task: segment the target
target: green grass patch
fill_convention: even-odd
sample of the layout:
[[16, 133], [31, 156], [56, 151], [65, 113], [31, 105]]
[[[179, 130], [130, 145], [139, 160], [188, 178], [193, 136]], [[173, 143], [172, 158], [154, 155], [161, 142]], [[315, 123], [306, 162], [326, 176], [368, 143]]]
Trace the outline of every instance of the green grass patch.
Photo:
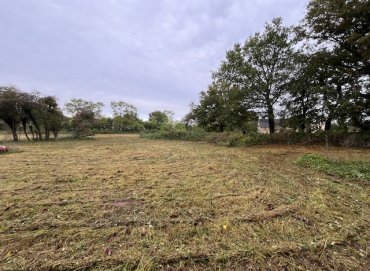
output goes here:
[[301, 165], [307, 167], [313, 168], [317, 170], [325, 173], [331, 175], [347, 178], [359, 179], [363, 179], [370, 180], [370, 161], [347, 161], [334, 159], [330, 159], [324, 156], [315, 154], [305, 154], [299, 158], [297, 162]]

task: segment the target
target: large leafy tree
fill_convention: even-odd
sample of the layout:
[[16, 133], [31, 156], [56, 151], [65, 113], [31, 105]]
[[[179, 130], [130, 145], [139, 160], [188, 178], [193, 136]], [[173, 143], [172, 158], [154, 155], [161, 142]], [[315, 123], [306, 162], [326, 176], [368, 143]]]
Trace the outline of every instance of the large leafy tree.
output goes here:
[[332, 120], [335, 120], [340, 126], [345, 127], [350, 125], [364, 129], [367, 129], [366, 121], [369, 116], [370, 98], [369, 86], [370, 78], [370, 19], [370, 2], [366, 0], [311, 0], [308, 6], [308, 11], [306, 17], [306, 22], [308, 37], [317, 42], [317, 46], [319, 49], [313, 56], [322, 66], [321, 72], [322, 84], [323, 96], [326, 113], [326, 128], [330, 128]]
[[341, 67], [349, 72], [355, 72], [359, 74], [366, 75], [370, 75], [370, 37], [369, 33], [370, 29], [370, 2], [367, 0], [311, 0], [308, 6], [308, 11], [306, 17], [306, 21], [310, 31], [310, 37], [315, 39], [321, 44], [331, 49], [333, 53], [332, 56], [336, 65]]
[[295, 59], [296, 68], [293, 74], [294, 75], [287, 86], [288, 93], [285, 96], [282, 104], [284, 113], [287, 113], [288, 117], [287, 125], [292, 128], [301, 132], [306, 132], [318, 129], [322, 120], [322, 115], [321, 113], [323, 105], [320, 93], [320, 85], [317, 79], [318, 63], [312, 60], [311, 55], [300, 52]]
[[248, 105], [244, 104], [243, 92], [235, 86], [231, 87], [224, 82], [216, 78], [213, 83], [209, 86], [207, 91], [201, 92], [199, 105], [192, 105], [192, 109], [191, 113], [187, 115], [186, 120], [188, 121], [193, 120], [201, 126], [210, 131], [218, 131], [222, 132], [225, 130], [240, 130], [242, 131], [251, 130], [251, 122], [255, 121], [255, 114], [249, 110]]
[[236, 44], [232, 50], [228, 51], [226, 58], [219, 69], [215, 74], [215, 77], [227, 82], [230, 87], [236, 87], [243, 91], [245, 100], [243, 102], [261, 113], [262, 115], [267, 116], [269, 123], [270, 133], [274, 133], [275, 129], [275, 106], [280, 103], [286, 92], [286, 86], [290, 82], [294, 65], [295, 52], [294, 47], [296, 40], [290, 27], [283, 27], [281, 18], [276, 18], [270, 24], [266, 24], [263, 33], [257, 33], [246, 40], [245, 45]]

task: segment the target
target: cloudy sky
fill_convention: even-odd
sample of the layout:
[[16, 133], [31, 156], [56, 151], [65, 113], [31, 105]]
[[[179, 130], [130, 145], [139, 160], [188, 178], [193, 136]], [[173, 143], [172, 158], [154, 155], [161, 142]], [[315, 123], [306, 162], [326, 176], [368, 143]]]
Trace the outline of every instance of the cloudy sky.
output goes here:
[[61, 104], [72, 98], [82, 98], [87, 100], [104, 102], [107, 106], [104, 113], [109, 114], [109, 101], [121, 100], [134, 104], [143, 118], [151, 111], [168, 109], [174, 111], [178, 120], [188, 112], [190, 103], [197, 100], [200, 91], [205, 90], [211, 79], [211, 71], [216, 69], [228, 50], [234, 43], [243, 41], [250, 35], [263, 29], [264, 23], [275, 17], [282, 17], [285, 25], [295, 24], [303, 18], [308, 0], [117, 0], [0, 0], [0, 85], [15, 85], [24, 91], [37, 90], [44, 94], [57, 96]]

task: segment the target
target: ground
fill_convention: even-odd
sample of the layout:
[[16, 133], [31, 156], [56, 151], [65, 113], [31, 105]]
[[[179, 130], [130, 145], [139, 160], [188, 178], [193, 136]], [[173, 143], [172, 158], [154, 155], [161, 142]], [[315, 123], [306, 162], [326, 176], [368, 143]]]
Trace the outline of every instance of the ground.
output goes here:
[[10, 143], [13, 150], [9, 153], [0, 155], [0, 270], [366, 270], [369, 263], [369, 180], [348, 179], [322, 173], [298, 164], [297, 159], [304, 153], [316, 153], [345, 160], [370, 160], [370, 150], [358, 149], [288, 146], [268, 146], [244, 148], [230, 148], [203, 143], [141, 139], [137, 136], [108, 135], [98, 136], [94, 140]]

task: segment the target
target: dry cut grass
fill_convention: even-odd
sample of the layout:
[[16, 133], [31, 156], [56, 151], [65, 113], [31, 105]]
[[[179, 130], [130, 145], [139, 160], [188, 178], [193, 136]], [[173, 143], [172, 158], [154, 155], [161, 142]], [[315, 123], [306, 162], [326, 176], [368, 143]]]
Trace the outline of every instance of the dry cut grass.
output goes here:
[[0, 156], [0, 270], [366, 270], [369, 263], [369, 184], [367, 180], [342, 178], [299, 165], [296, 161], [302, 154], [313, 153], [332, 158], [355, 161], [370, 160], [370, 150], [356, 150], [274, 146], [243, 148], [229, 148], [200, 143], [173, 141], [153, 141], [132, 136], [106, 135], [89, 141], [23, 142], [13, 146], [15, 151]]

